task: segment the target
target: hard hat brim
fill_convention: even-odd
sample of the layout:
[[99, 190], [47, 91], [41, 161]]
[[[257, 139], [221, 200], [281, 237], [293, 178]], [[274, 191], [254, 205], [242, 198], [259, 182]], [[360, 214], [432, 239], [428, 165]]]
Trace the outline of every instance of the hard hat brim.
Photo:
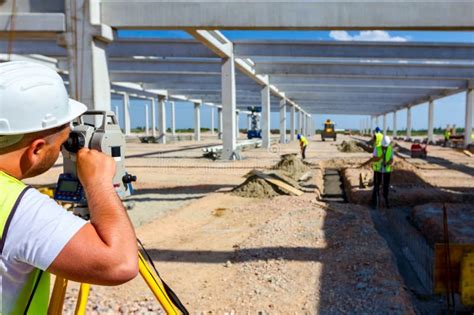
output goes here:
[[68, 115], [63, 117], [53, 124], [45, 128], [34, 127], [28, 130], [23, 130], [20, 132], [16, 131], [8, 132], [0, 132], [0, 135], [14, 135], [32, 133], [55, 128], [61, 126], [70, 122], [74, 120], [80, 116], [87, 111], [87, 106], [73, 99], [69, 99], [69, 106], [70, 106]]
[[86, 112], [88, 108], [87, 107], [87, 106], [73, 99], [69, 98], [70, 112], [70, 116], [69, 116], [67, 121], [63, 122], [66, 123], [72, 121], [80, 116]]

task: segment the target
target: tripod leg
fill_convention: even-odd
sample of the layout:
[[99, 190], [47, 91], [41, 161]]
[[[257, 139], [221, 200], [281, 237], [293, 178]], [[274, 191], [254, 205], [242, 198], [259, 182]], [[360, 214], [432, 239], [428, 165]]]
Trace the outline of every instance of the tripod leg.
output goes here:
[[65, 296], [68, 282], [68, 280], [60, 277], [56, 276], [55, 283], [53, 289], [49, 306], [48, 311], [48, 315], [60, 315], [62, 314]]
[[181, 314], [181, 312], [175, 307], [170, 299], [167, 294], [161, 281], [155, 275], [150, 268], [146, 263], [142, 255], [138, 252], [139, 258], [139, 271], [144, 280], [153, 293], [156, 298], [163, 308], [167, 314]]
[[90, 289], [90, 284], [82, 283], [81, 282], [80, 290], [78, 296], [78, 298], [75, 311], [75, 315], [85, 315], [86, 313], [86, 307], [89, 293]]

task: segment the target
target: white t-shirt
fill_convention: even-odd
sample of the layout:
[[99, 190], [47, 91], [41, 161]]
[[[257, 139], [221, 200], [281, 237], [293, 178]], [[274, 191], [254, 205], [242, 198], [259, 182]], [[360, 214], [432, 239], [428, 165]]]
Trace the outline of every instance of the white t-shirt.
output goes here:
[[72, 237], [88, 222], [68, 212], [47, 196], [34, 189], [29, 188], [24, 194], [14, 214], [7, 233], [0, 263], [0, 296], [1, 314], [8, 314], [12, 308], [19, 291], [23, 286], [29, 274], [35, 267], [43, 270], [47, 269]]

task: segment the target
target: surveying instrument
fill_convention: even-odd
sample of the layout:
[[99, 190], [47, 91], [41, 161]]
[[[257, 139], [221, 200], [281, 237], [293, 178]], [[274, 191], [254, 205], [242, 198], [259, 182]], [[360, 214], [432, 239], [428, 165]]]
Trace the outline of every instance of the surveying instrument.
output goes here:
[[[125, 139], [113, 111], [87, 111], [83, 116], [79, 117], [77, 121], [73, 123], [73, 127], [69, 137], [62, 149], [64, 160], [64, 173], [59, 176], [54, 195], [54, 199], [59, 202], [71, 205], [73, 213], [88, 221], [90, 217], [85, 193], [77, 175], [77, 153], [80, 149], [85, 148], [97, 150], [113, 157], [116, 163], [116, 172], [113, 181], [113, 185], [118, 195], [122, 200], [131, 195], [133, 191], [131, 183], [136, 181], [136, 177], [126, 173], [124, 164], [125, 154]], [[174, 293], [160, 277], [152, 260], [139, 240], [137, 240], [152, 266], [150, 267], [140, 252], [138, 253], [139, 263], [139, 272], [150, 289], [167, 314], [189, 314]], [[49, 306], [48, 315], [62, 314], [68, 280], [57, 276], [55, 282]], [[90, 287], [90, 284], [81, 283], [76, 306], [75, 314], [85, 314]]]

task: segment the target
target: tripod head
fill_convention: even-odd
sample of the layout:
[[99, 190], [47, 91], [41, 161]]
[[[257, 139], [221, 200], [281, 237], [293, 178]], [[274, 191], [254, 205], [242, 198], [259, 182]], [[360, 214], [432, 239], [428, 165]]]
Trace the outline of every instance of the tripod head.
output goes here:
[[87, 208], [87, 201], [81, 184], [77, 175], [77, 153], [80, 149], [85, 148], [93, 149], [104, 153], [113, 157], [116, 163], [116, 172], [112, 182], [119, 197], [123, 199], [130, 195], [133, 189], [131, 183], [136, 181], [136, 177], [127, 173], [125, 169], [125, 137], [120, 128], [114, 113], [111, 111], [88, 111], [73, 123], [73, 128], [67, 141], [63, 144], [62, 151], [64, 159], [64, 173], [60, 175], [55, 189], [54, 199], [59, 201], [72, 203], [83, 208]]

